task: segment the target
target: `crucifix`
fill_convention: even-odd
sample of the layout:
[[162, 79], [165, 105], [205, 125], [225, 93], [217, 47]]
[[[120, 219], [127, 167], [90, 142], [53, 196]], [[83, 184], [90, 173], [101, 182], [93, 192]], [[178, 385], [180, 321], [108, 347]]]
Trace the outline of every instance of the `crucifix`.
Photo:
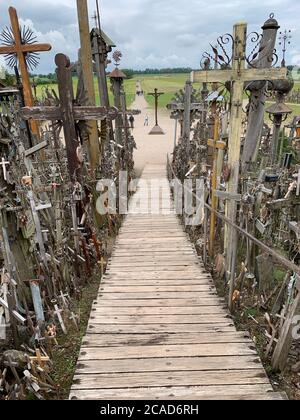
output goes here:
[[162, 92], [158, 92], [158, 90], [156, 87], [154, 90], [154, 93], [150, 93], [147, 95], [152, 96], [153, 96], [155, 100], [155, 125], [151, 131], [150, 131], [149, 135], [163, 135], [165, 134], [163, 130], [161, 128], [158, 123], [158, 100], [160, 96], [164, 95], [164, 93]]
[[[13, 7], [9, 7], [9, 13], [12, 27], [2, 32], [1, 39], [4, 45], [0, 47], [0, 54], [5, 54], [8, 64], [15, 68], [18, 62], [22, 78], [23, 91], [25, 106], [33, 107], [34, 101], [30, 81], [28, 66], [34, 67], [37, 63], [36, 54], [39, 52], [48, 51], [52, 48], [50, 44], [40, 44], [34, 43], [34, 37], [32, 31], [29, 29], [21, 31], [16, 9]], [[33, 134], [39, 138], [39, 130], [38, 125], [35, 121], [31, 121], [31, 130]]]
[[21, 110], [21, 115], [23, 119], [28, 120], [33, 119], [43, 121], [61, 121], [63, 127], [67, 153], [69, 173], [72, 181], [75, 182], [80, 178], [80, 173], [82, 162], [81, 144], [78, 138], [78, 131], [76, 125], [76, 121], [89, 121], [101, 120], [105, 118], [111, 119], [115, 119], [118, 114], [118, 110], [113, 107], [109, 108], [92, 106], [78, 106], [74, 105], [74, 96], [70, 60], [63, 54], [57, 54], [55, 60], [57, 67], [58, 87], [60, 99], [60, 106], [38, 107], [26, 107]]
[[[227, 191], [232, 194], [238, 193], [240, 163], [242, 124], [242, 109], [244, 89], [245, 82], [256, 81], [277, 80], [286, 79], [287, 75], [287, 68], [273, 69], [268, 69], [246, 68], [246, 55], [247, 23], [239, 23], [234, 26], [233, 37], [233, 45], [232, 68], [221, 70], [205, 70], [192, 72], [191, 77], [192, 82], [204, 83], [231, 82], [231, 88], [232, 104], [229, 133], [228, 154], [228, 164], [231, 171], [227, 186]], [[233, 254], [231, 245], [233, 241], [235, 230], [231, 227], [227, 227], [225, 231], [225, 244], [224, 248], [227, 253], [228, 267], [232, 267]], [[226, 216], [235, 224], [237, 212], [237, 204], [233, 199], [226, 201]]]
[[[166, 106], [168, 110], [172, 111], [171, 119], [172, 118], [176, 120], [176, 124], [175, 128], [177, 128], [177, 120], [179, 119], [183, 120], [181, 132], [181, 136], [185, 139], [184, 140], [188, 150], [189, 148], [191, 127], [191, 121], [192, 113], [198, 111], [204, 111], [204, 107], [202, 103], [198, 102], [192, 102], [193, 88], [191, 82], [187, 80], [185, 87], [183, 98], [183, 102], [172, 102]], [[176, 144], [176, 134], [175, 136], [175, 146]]]

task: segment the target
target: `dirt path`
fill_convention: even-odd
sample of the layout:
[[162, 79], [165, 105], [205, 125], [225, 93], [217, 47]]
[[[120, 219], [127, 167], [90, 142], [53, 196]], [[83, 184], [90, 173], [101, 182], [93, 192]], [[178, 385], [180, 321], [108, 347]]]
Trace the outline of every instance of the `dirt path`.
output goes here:
[[[135, 129], [132, 131], [138, 148], [135, 152], [134, 157], [137, 176], [140, 176], [146, 164], [162, 164], [166, 163], [166, 155], [172, 153], [174, 140], [174, 121], [170, 119], [169, 114], [160, 110], [159, 111], [159, 124], [166, 134], [162, 136], [149, 136], [149, 133], [155, 123], [154, 118], [154, 109], [150, 107], [143, 96], [137, 96], [131, 107], [133, 109], [140, 109], [142, 114], [135, 117]], [[144, 127], [145, 116], [148, 114], [149, 120], [149, 126]]]

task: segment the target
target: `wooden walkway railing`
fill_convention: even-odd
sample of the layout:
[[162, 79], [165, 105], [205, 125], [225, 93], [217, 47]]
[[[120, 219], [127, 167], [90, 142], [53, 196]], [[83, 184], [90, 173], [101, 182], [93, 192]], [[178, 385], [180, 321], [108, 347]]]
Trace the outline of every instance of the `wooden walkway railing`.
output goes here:
[[[70, 399], [134, 399], [284, 399], [282, 395], [274, 392], [251, 340], [242, 332], [237, 332], [222, 300], [218, 297], [211, 277], [205, 270], [172, 209], [165, 166], [146, 166], [138, 190], [131, 204], [131, 211], [124, 223], [106, 274], [100, 288], [98, 298], [94, 303], [86, 335], [83, 340], [74, 381], [70, 395]], [[149, 203], [163, 210], [154, 214], [133, 214], [140, 197], [140, 213], [146, 211]], [[158, 186], [152, 187], [152, 197], [148, 198], [148, 187], [152, 179], [159, 179], [162, 190], [160, 195]]]

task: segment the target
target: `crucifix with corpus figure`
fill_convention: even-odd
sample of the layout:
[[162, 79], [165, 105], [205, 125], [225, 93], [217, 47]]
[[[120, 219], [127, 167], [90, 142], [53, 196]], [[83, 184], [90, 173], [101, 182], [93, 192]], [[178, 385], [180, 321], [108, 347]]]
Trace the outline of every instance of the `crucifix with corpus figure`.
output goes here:
[[[21, 74], [25, 106], [32, 107], [34, 104], [34, 100], [30, 82], [28, 67], [33, 68], [38, 64], [37, 53], [48, 51], [52, 48], [50, 44], [41, 44], [35, 43], [35, 38], [30, 28], [24, 28], [21, 30], [16, 9], [13, 7], [9, 7], [9, 12], [11, 24], [11, 28], [7, 28], [2, 33], [0, 37], [0, 41], [3, 45], [0, 48], [0, 54], [4, 54], [8, 65], [14, 69], [18, 64]], [[36, 121], [31, 121], [30, 125], [32, 134], [39, 138], [39, 128]]]
[[154, 90], [154, 93], [150, 93], [147, 95], [152, 96], [153, 96], [155, 100], [155, 125], [151, 131], [150, 131], [149, 135], [163, 135], [165, 134], [163, 130], [161, 128], [158, 123], [158, 100], [160, 96], [164, 95], [164, 93], [162, 92], [158, 92], [158, 90], [156, 87]]
[[[233, 51], [231, 69], [226, 68], [222, 70], [205, 70], [192, 72], [191, 77], [191, 81], [195, 83], [221, 83], [231, 83], [231, 111], [228, 148], [228, 163], [231, 173], [227, 185], [227, 192], [235, 196], [238, 191], [240, 164], [243, 104], [244, 86], [246, 82], [257, 81], [269, 81], [287, 79], [287, 68], [275, 68], [269, 69], [259, 68], [246, 68], [247, 23], [242, 22], [234, 25], [232, 40], [233, 42]], [[235, 229], [231, 227], [227, 227], [225, 231], [225, 247], [228, 267], [232, 267], [233, 255], [235, 251], [231, 244], [235, 242], [233, 239], [236, 233]], [[235, 224], [237, 212], [237, 202], [229, 199], [226, 203], [226, 216]], [[233, 296], [229, 296], [231, 302]]]

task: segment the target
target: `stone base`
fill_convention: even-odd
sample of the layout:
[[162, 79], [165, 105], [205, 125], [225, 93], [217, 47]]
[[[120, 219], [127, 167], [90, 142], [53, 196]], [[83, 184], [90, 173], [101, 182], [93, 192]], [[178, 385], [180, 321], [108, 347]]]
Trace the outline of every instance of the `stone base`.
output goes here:
[[160, 126], [157, 125], [156, 124], [150, 132], [149, 135], [164, 135], [165, 133]]

